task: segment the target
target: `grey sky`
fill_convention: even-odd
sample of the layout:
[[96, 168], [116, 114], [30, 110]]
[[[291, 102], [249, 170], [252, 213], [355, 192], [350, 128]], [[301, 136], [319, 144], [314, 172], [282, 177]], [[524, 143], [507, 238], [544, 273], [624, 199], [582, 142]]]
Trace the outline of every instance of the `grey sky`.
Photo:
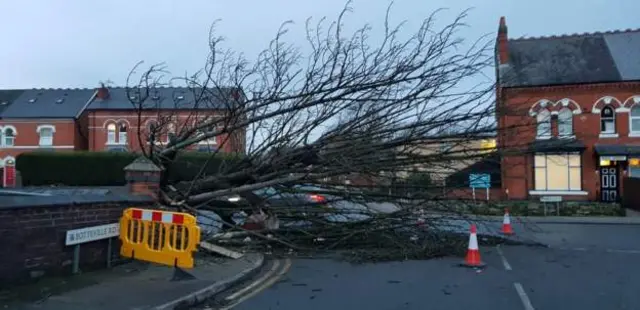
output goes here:
[[[95, 87], [99, 81], [110, 80], [119, 85], [123, 85], [128, 72], [136, 62], [143, 60], [148, 64], [165, 61], [174, 75], [201, 69], [207, 53], [207, 39], [210, 23], [219, 18], [218, 32], [227, 38], [226, 46], [251, 55], [265, 47], [283, 21], [292, 20], [296, 22], [289, 37], [291, 41], [298, 39], [302, 45], [304, 21], [309, 16], [334, 18], [344, 4], [345, 0], [195, 0], [181, 1], [159, 0], [118, 0], [100, 1], [72, 0], [45, 1], [27, 0], [1, 0], [0, 5], [2, 16], [0, 59], [0, 88], [61, 87]], [[471, 26], [464, 34], [470, 38], [476, 38], [483, 34], [496, 34], [499, 16], [506, 15], [510, 37], [531, 36], [602, 31], [638, 27], [637, 14], [640, 9], [640, 2], [632, 0], [543, 0], [532, 1], [511, 0], [396, 0], [393, 9], [393, 21], [408, 20], [410, 29], [436, 8], [450, 8], [439, 18], [443, 21], [466, 8], [474, 7], [467, 21]], [[355, 0], [349, 25], [356, 26], [366, 23], [379, 27], [389, 0]]]

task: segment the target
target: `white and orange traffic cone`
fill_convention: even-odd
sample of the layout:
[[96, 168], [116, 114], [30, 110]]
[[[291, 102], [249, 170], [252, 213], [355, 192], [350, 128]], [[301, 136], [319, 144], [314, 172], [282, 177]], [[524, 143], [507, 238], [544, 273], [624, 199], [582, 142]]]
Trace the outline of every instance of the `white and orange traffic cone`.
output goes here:
[[504, 217], [503, 218], [502, 233], [505, 235], [513, 235], [514, 233], [513, 229], [511, 224], [510, 217], [508, 209], [505, 209]]
[[476, 225], [472, 223], [470, 230], [470, 235], [469, 239], [468, 250], [464, 261], [461, 265], [468, 267], [484, 267], [485, 265], [481, 260], [480, 255], [477, 238], [477, 232]]

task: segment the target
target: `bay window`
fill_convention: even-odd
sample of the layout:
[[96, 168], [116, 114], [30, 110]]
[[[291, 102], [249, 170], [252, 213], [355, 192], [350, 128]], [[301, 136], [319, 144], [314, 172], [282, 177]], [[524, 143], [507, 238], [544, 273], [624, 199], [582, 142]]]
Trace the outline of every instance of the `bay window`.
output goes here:
[[534, 178], [535, 182], [534, 186], [537, 191], [581, 191], [581, 157], [579, 153], [561, 153], [559, 154], [536, 154], [534, 157]]

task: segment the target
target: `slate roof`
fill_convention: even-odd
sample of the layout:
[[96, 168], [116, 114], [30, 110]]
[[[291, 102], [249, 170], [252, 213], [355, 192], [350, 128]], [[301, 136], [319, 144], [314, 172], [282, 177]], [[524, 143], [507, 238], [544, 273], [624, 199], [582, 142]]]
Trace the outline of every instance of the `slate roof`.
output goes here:
[[12, 104], [24, 91], [25, 90], [14, 89], [16, 90], [0, 90], [0, 117], [2, 112]]
[[5, 118], [74, 118], [80, 113], [95, 91], [92, 89], [27, 89], [25, 90], [20, 90], [20, 94], [14, 100], [1, 111], [0, 117]]
[[[161, 87], [153, 89], [150, 93], [149, 97], [143, 104], [143, 109], [164, 109], [168, 110], [177, 109], [200, 109], [204, 110], [217, 109], [228, 109], [230, 104], [236, 100], [223, 100], [226, 98], [232, 99], [233, 88], [224, 88], [221, 90], [211, 90], [207, 92], [208, 98], [201, 97], [196, 100], [197, 96], [201, 96], [201, 92], [192, 90], [185, 87]], [[109, 87], [109, 98], [105, 100], [97, 98], [88, 106], [88, 110], [101, 110], [105, 109], [112, 110], [128, 110], [134, 108], [127, 94], [126, 88], [122, 87]]]
[[499, 68], [500, 76], [500, 84], [504, 87], [520, 87], [571, 84], [581, 84], [611, 82], [636, 81], [640, 80], [640, 58], [637, 54], [640, 50], [640, 29], [634, 30], [628, 30], [624, 31], [532, 38], [508, 39], [508, 46], [509, 61], [507, 65], [503, 65]]

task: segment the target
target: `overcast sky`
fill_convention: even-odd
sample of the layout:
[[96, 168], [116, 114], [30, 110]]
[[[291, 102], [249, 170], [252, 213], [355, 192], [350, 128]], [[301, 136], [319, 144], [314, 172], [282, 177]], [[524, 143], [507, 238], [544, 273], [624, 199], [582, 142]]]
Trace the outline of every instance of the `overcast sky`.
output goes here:
[[[207, 54], [207, 41], [210, 23], [219, 18], [218, 31], [227, 38], [226, 46], [251, 55], [265, 47], [283, 21], [290, 20], [296, 22], [288, 40], [303, 43], [302, 31], [305, 19], [310, 16], [334, 18], [345, 4], [344, 0], [186, 0], [181, 1], [159, 0], [111, 0], [107, 1], [65, 0], [48, 1], [22, 0], [0, 0], [2, 23], [0, 30], [0, 88], [96, 87], [100, 81], [110, 80], [119, 85], [123, 85], [128, 72], [134, 64], [141, 60], [148, 64], [165, 61], [172, 73], [179, 75], [201, 69]], [[487, 34], [495, 35], [500, 16], [506, 16], [510, 37], [531, 36], [602, 31], [639, 27], [637, 14], [640, 10], [640, 0], [541, 0], [533, 1], [511, 0], [395, 0], [393, 8], [393, 21], [407, 20], [410, 29], [437, 8], [449, 8], [448, 13], [442, 14], [440, 20], [444, 22], [463, 9], [474, 8], [466, 21], [471, 27], [463, 34], [471, 39]], [[379, 27], [389, 0], [354, 0], [354, 11], [349, 20], [349, 25], [355, 26], [368, 23]]]

